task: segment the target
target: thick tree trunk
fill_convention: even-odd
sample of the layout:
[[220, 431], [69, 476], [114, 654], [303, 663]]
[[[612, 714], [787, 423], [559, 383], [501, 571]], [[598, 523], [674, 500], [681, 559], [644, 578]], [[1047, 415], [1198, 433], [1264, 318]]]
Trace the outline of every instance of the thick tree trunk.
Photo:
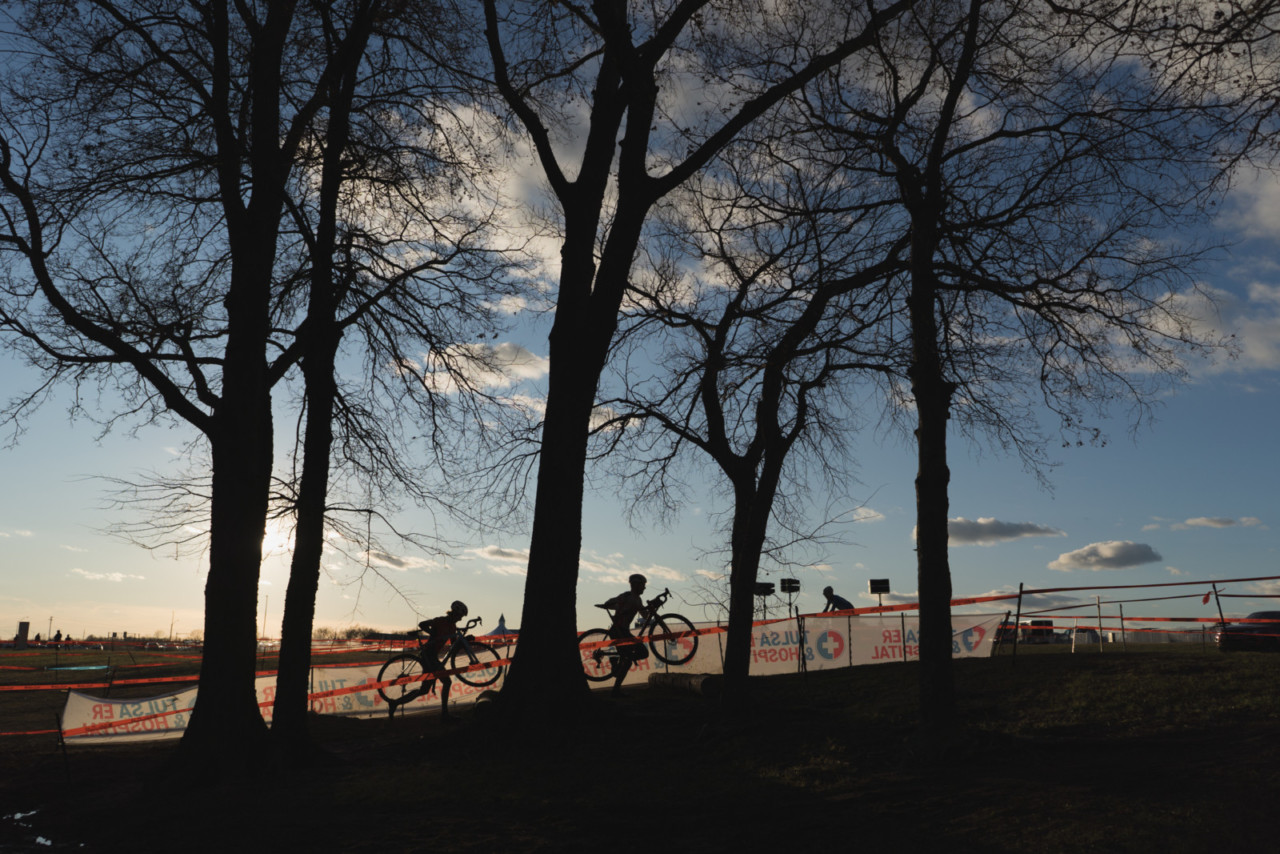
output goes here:
[[748, 698], [754, 615], [755, 591], [772, 500], [761, 495], [762, 487], [758, 485], [753, 472], [735, 486], [735, 510], [731, 533], [730, 605], [723, 669], [723, 696], [728, 705], [740, 705]]
[[333, 432], [331, 424], [337, 390], [333, 375], [337, 340], [331, 340], [307, 357], [314, 360], [306, 370], [307, 419], [304, 440], [302, 472], [299, 485], [294, 546], [284, 608], [279, 662], [271, 733], [274, 740], [291, 751], [308, 747], [307, 714], [309, 710], [311, 640], [323, 549]]
[[323, 549], [333, 437], [332, 421], [338, 390], [335, 377], [337, 352], [343, 335], [335, 317], [342, 298], [335, 272], [338, 199], [345, 178], [344, 161], [350, 135], [350, 108], [358, 78], [359, 58], [363, 55], [373, 18], [369, 13], [356, 20], [348, 37], [351, 48], [337, 99], [330, 105], [320, 198], [319, 217], [313, 249], [308, 312], [304, 328], [302, 368], [305, 380], [306, 417], [301, 478], [299, 483], [294, 545], [285, 604], [272, 731], [273, 738], [291, 752], [310, 747], [307, 721], [309, 706], [311, 640]]
[[601, 201], [587, 194], [578, 205], [565, 208], [566, 236], [561, 253], [562, 267], [555, 321], [549, 337], [548, 385], [535, 497], [535, 506], [519, 641], [502, 693], [503, 705], [525, 715], [555, 716], [566, 704], [585, 698], [589, 693], [576, 643], [578, 631], [576, 597], [582, 536], [582, 516], [587, 446], [598, 384], [609, 354], [627, 278], [649, 202], [620, 200], [611, 225], [609, 239], [597, 270], [594, 253]]
[[513, 703], [525, 711], [554, 710], [588, 692], [577, 647], [576, 591], [582, 535], [582, 505], [589, 420], [599, 373], [580, 341], [568, 341], [552, 347], [550, 384], [544, 423], [519, 644], [503, 692], [504, 703]]
[[[271, 465], [272, 445], [270, 399], [263, 377], [249, 394], [228, 395], [211, 437], [213, 466], [210, 531], [210, 563], [205, 592], [204, 643], [197, 702], [179, 751], [178, 760], [199, 771], [206, 779], [250, 774], [260, 761], [268, 732], [258, 706], [255, 685], [257, 595]], [[240, 382], [234, 386], [244, 390], [250, 383]]]
[[947, 459], [947, 429], [953, 385], [944, 379], [937, 340], [938, 332], [934, 309], [934, 292], [930, 274], [918, 271], [911, 298], [912, 328], [915, 344], [910, 378], [917, 411], [916, 541], [918, 590], [920, 609], [920, 717], [923, 728], [936, 730], [950, 726], [956, 708], [952, 664], [952, 637], [950, 603], [952, 591], [948, 552], [949, 469]]

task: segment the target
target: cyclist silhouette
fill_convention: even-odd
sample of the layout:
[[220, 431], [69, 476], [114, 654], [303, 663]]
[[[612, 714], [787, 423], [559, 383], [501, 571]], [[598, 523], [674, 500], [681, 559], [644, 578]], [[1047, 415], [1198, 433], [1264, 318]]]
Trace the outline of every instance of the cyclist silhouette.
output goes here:
[[[630, 630], [630, 626], [637, 616], [648, 613], [641, 595], [647, 586], [647, 578], [640, 574], [634, 574], [629, 577], [630, 589], [606, 601], [603, 606], [613, 610], [613, 618], [609, 631], [610, 637], [616, 640], [635, 639]], [[634, 663], [646, 659], [650, 653], [644, 644], [639, 642], [618, 644], [617, 649], [619, 657], [614, 667], [614, 685], [611, 693], [616, 696], [621, 695], [621, 684], [626, 674]]]
[[455, 600], [446, 614], [419, 623], [419, 629], [428, 635], [426, 642], [420, 648], [418, 653], [428, 677], [415, 689], [407, 692], [397, 700], [388, 700], [389, 714], [394, 715], [396, 707], [428, 693], [433, 681], [439, 681], [442, 720], [451, 722], [456, 720], [448, 711], [448, 700], [452, 680], [445, 670], [445, 664], [440, 659], [440, 654], [445, 644], [456, 635], [459, 621], [468, 614], [468, 608], [463, 602]]

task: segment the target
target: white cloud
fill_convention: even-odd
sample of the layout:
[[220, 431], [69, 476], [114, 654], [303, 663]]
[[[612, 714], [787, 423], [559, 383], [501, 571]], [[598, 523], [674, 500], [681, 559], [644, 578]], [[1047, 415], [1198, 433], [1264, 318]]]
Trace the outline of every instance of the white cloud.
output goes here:
[[541, 380], [549, 370], [549, 358], [535, 354], [515, 342], [503, 342], [495, 345], [482, 342], [454, 345], [439, 353], [422, 354], [420, 363], [403, 365], [402, 370], [421, 376], [423, 383], [435, 393], [448, 394], [457, 392], [462, 383], [482, 389], [498, 389], [509, 388], [524, 382]]
[[1196, 517], [1187, 519], [1183, 522], [1173, 526], [1174, 529], [1182, 529], [1196, 527], [1202, 527], [1221, 528], [1236, 526], [1236, 520], [1230, 518], [1216, 517]]
[[1061, 554], [1058, 559], [1048, 564], [1048, 568], [1053, 570], [1070, 571], [1078, 569], [1094, 571], [1123, 569], [1158, 561], [1162, 558], [1150, 545], [1125, 541], [1108, 541], [1092, 544], [1071, 552]]
[[399, 572], [405, 572], [416, 569], [420, 569], [430, 572], [440, 567], [439, 562], [433, 559], [413, 556], [396, 555], [381, 550], [367, 552], [365, 556], [370, 562], [384, 568]]
[[[1044, 594], [1028, 593], [1022, 596], [1022, 609], [1024, 616], [1029, 612], [1064, 608], [1079, 605], [1082, 601], [1077, 597], [1059, 593], [1048, 593]], [[984, 613], [990, 612], [994, 609], [1013, 608], [1015, 600], [1006, 600], [988, 603], [978, 603], [963, 607]], [[1000, 588], [976, 595], [970, 598], [1017, 595], [1018, 591], [1012, 588]]]
[[[650, 587], [686, 581], [690, 574], [675, 568], [658, 563], [638, 564], [627, 560], [625, 555], [618, 553], [603, 555], [590, 552], [580, 554], [579, 565], [582, 580], [598, 581], [611, 584], [618, 583], [625, 586], [630, 575], [636, 573], [644, 574], [649, 580]], [[496, 545], [486, 545], [467, 550], [462, 559], [485, 562], [489, 571], [502, 575], [526, 575], [530, 551], [526, 548], [512, 548]], [[696, 570], [692, 573], [708, 577], [718, 577], [717, 573]]]
[[1030, 537], [1063, 537], [1067, 534], [1059, 529], [1028, 522], [1004, 522], [991, 517], [983, 517], [973, 521], [960, 516], [948, 521], [949, 540], [954, 545], [990, 545]]
[[510, 576], [526, 576], [529, 553], [527, 549], [511, 549], [495, 545], [488, 545], [466, 551], [467, 558], [486, 562], [490, 570], [496, 574]]
[[1280, 238], [1280, 176], [1268, 169], [1258, 169], [1251, 172], [1242, 173], [1233, 184], [1230, 196], [1231, 205], [1225, 206], [1219, 223], [1225, 228], [1250, 238]]
[[1244, 589], [1251, 593], [1261, 596], [1275, 596], [1280, 595], [1280, 581], [1268, 581], [1254, 582], [1246, 585]]
[[851, 511], [848, 515], [848, 520], [854, 523], [871, 523], [883, 521], [886, 518], [884, 514], [869, 507], [861, 506]]
[[1233, 275], [1245, 279], [1247, 283], [1239, 287], [1243, 295], [1221, 288], [1205, 287], [1207, 294], [1213, 301], [1212, 307], [1204, 295], [1182, 295], [1183, 308], [1190, 308], [1195, 318], [1196, 333], [1212, 338], [1231, 335], [1236, 358], [1217, 358], [1207, 365], [1205, 372], [1209, 374], [1234, 373], [1275, 370], [1280, 367], [1280, 285], [1251, 277], [1274, 275], [1275, 271], [1241, 270]]
[[1170, 526], [1174, 530], [1185, 530], [1193, 528], [1217, 528], [1242, 527], [1253, 527], [1261, 525], [1261, 521], [1255, 517], [1244, 517], [1239, 520], [1227, 517], [1194, 517]]
[[488, 303], [489, 307], [501, 314], [512, 315], [516, 315], [526, 310], [529, 306], [529, 302], [527, 298], [519, 295], [504, 295], [497, 300]]
[[73, 568], [71, 572], [91, 581], [106, 581], [116, 583], [122, 582], [126, 580], [144, 580], [146, 576], [114, 572], [92, 572], [77, 568]]
[[866, 600], [876, 605], [893, 605], [906, 604], [918, 602], [919, 598], [918, 592], [906, 593], [898, 593], [892, 592], [884, 594], [873, 594], [866, 591], [860, 591], [858, 595], [861, 599]]

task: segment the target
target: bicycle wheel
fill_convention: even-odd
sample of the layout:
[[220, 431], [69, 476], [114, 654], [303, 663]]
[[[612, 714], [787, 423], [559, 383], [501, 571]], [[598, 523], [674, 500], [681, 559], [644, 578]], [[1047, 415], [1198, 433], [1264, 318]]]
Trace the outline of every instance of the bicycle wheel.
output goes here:
[[379, 683], [411, 677], [414, 681], [379, 688], [378, 692], [386, 702], [402, 702], [406, 694], [425, 688], [424, 682], [417, 680], [424, 675], [424, 667], [417, 655], [410, 653], [401, 653], [389, 659], [379, 671], [377, 679]]
[[[650, 647], [657, 658], [670, 665], [680, 665], [690, 660], [696, 652], [699, 639], [691, 622], [680, 614], [662, 614], [657, 617], [648, 632]], [[663, 635], [684, 634], [677, 638], [664, 638]]]
[[[578, 639], [585, 677], [591, 682], [604, 682], [613, 677], [613, 667], [616, 660], [615, 648], [610, 645], [594, 645], [611, 640], [609, 633], [603, 629], [593, 629], [582, 633]], [[581, 649], [586, 644], [593, 645], [590, 649]]]
[[486, 687], [495, 683], [501, 674], [503, 668], [495, 662], [501, 661], [501, 656], [490, 646], [477, 642], [469, 642], [471, 652], [469, 656], [466, 647], [456, 643], [449, 656], [449, 669], [465, 668], [475, 664], [485, 665], [483, 669], [471, 670], [454, 674], [463, 682], [474, 687]]

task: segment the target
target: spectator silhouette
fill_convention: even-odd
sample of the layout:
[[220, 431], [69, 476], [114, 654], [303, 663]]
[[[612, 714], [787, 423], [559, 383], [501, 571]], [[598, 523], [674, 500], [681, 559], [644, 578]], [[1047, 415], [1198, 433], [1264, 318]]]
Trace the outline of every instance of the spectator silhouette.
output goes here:
[[845, 598], [834, 593], [833, 587], [828, 586], [823, 589], [823, 593], [826, 598], [826, 602], [823, 609], [823, 613], [835, 611], [849, 610], [854, 608], [855, 606]]

